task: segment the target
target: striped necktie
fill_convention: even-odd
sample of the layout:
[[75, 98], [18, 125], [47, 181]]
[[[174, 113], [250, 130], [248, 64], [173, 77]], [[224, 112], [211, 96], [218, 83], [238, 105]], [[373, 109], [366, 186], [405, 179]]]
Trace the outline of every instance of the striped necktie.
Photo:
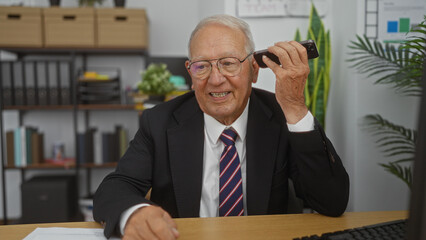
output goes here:
[[220, 163], [219, 209], [219, 216], [240, 216], [244, 214], [243, 201], [242, 178], [241, 172], [240, 161], [235, 145], [235, 141], [237, 137], [237, 133], [231, 129], [227, 129], [222, 132], [220, 137], [221, 141], [226, 145], [221, 156]]

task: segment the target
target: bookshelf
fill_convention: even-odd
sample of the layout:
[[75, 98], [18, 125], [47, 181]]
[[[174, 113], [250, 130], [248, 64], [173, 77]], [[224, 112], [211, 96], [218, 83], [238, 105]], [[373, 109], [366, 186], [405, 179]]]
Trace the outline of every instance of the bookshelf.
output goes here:
[[[28, 166], [24, 167], [14, 167], [16, 166], [11, 167], [5, 166], [5, 170], [10, 169], [15, 169], [19, 170], [26, 169], [71, 169], [76, 167], [76, 164], [64, 165], [56, 165], [48, 163], [39, 163], [37, 164], [32, 164]], [[107, 163], [99, 164], [90, 163], [80, 164], [80, 166], [78, 167], [85, 168], [95, 169], [108, 168], [115, 168], [117, 165], [116, 161], [111, 163]]]
[[[131, 110], [135, 109], [135, 105], [133, 104], [77, 104], [77, 109], [80, 110]], [[5, 110], [17, 110], [21, 111], [42, 110], [72, 110], [74, 107], [74, 105], [61, 105], [39, 106], [33, 106], [19, 105], [17, 106], [6, 106], [2, 109]]]
[[[27, 171], [40, 170], [73, 170], [77, 176], [80, 176], [80, 171], [85, 170], [86, 175], [87, 195], [90, 195], [91, 171], [96, 169], [115, 168], [117, 162], [110, 162], [101, 164], [87, 163], [81, 163], [77, 160], [73, 163], [61, 165], [46, 163], [31, 164], [23, 167], [17, 166], [7, 166], [6, 155], [6, 141], [4, 127], [3, 112], [9, 110], [14, 110], [18, 112], [19, 121], [18, 126], [22, 126], [25, 113], [32, 111], [64, 111], [72, 113], [72, 118], [66, 123], [68, 127], [74, 129], [74, 135], [75, 157], [79, 156], [77, 135], [78, 123], [77, 115], [82, 112], [84, 117], [84, 129], [89, 130], [89, 112], [96, 111], [131, 111], [140, 112], [133, 104], [108, 103], [106, 104], [79, 104], [77, 93], [78, 81], [78, 72], [76, 66], [76, 58], [81, 57], [82, 61], [82, 65], [81, 69], [85, 69], [87, 65], [87, 56], [100, 54], [106, 57], [109, 55], [137, 55], [144, 59], [148, 56], [147, 50], [138, 48], [14, 48], [10, 47], [4, 48], [0, 47], [0, 50], [10, 52], [16, 54], [17, 58], [16, 62], [22, 61], [29, 65], [34, 64], [33, 71], [37, 76], [37, 60], [25, 60], [26, 57], [34, 55], [41, 56], [49, 56], [51, 60], [40, 60], [40, 62], [55, 61], [55, 57], [59, 55], [65, 55], [68, 57], [64, 60], [69, 66], [69, 72], [68, 76], [69, 80], [68, 87], [69, 95], [62, 98], [59, 97], [41, 104], [37, 100], [34, 104], [31, 99], [24, 99], [23, 102], [13, 102], [6, 105], [4, 101], [3, 91], [5, 88], [5, 80], [13, 82], [18, 76], [8, 76], [4, 77], [3, 67], [0, 67], [0, 138], [1, 136], [0, 156], [2, 160], [1, 166], [3, 207], [3, 220], [6, 225], [8, 222], [7, 212], [6, 185], [7, 180], [5, 176], [5, 171], [20, 171], [22, 183], [25, 179], [25, 175]], [[0, 64], [4, 63], [13, 65], [13, 63], [6, 62], [0, 59]], [[39, 79], [34, 75], [34, 81], [36, 84]], [[25, 96], [25, 80], [23, 80], [24, 94]], [[60, 65], [53, 63], [54, 67]], [[56, 81], [53, 78], [49, 81]], [[35, 99], [39, 99], [36, 95]]]

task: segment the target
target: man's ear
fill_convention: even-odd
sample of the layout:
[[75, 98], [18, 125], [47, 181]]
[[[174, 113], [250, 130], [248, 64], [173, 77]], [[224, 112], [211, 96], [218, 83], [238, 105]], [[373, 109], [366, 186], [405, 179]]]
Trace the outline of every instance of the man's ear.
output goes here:
[[190, 63], [189, 59], [188, 61], [187, 59], [185, 62], [185, 67], [188, 72], [188, 73], [191, 77], [191, 74], [188, 68], [188, 67]]
[[[190, 62], [191, 61], [187, 60], [185, 62], [185, 67], [187, 71], [190, 76], [192, 81], [190, 82], [193, 82], [192, 76], [190, 70], [188, 69]], [[193, 83], [191, 86], [191, 89], [193, 89]]]
[[256, 83], [258, 79], [259, 67], [259, 66], [256, 61], [254, 57], [252, 55], [251, 60], [251, 62], [253, 70], [253, 78], [252, 82], [255, 83]]

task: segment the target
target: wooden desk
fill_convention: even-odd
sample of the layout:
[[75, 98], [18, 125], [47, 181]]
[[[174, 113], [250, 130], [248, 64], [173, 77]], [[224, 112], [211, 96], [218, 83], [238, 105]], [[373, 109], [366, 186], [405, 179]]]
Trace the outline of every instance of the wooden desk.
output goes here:
[[[190, 218], [174, 219], [177, 223], [180, 234], [180, 240], [193, 239], [248, 239], [290, 239], [303, 236], [335, 231], [388, 221], [407, 218], [407, 211], [388, 211], [386, 212], [347, 212], [343, 216], [336, 218], [328, 217], [317, 214], [300, 214], [278, 215], [259, 216], [216, 218]], [[1, 239], [14, 240], [23, 238], [38, 227], [66, 227], [89, 228], [100, 228], [100, 224], [93, 222], [77, 222], [75, 223], [30, 224], [0, 226], [0, 233]]]

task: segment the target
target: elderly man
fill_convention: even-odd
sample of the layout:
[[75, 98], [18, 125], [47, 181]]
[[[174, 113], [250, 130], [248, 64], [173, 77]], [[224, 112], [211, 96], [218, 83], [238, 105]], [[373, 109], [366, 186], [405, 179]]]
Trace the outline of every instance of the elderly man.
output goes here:
[[[180, 97], [143, 112], [141, 125], [124, 156], [119, 161], [116, 170], [105, 178], [97, 190], [94, 200], [94, 218], [105, 225], [105, 235], [123, 235], [123, 239], [176, 239], [179, 235], [172, 217], [211, 217], [287, 213], [288, 179], [292, 179], [298, 196], [317, 212], [331, 216], [339, 216], [345, 211], [349, 193], [349, 179], [340, 159], [321, 127], [306, 107], [303, 92], [309, 69], [306, 49], [297, 42], [279, 42], [267, 49], [278, 56], [281, 66], [264, 57], [264, 61], [276, 76], [275, 94], [251, 87], [258, 79], [259, 67], [253, 57], [254, 45], [248, 25], [242, 20], [226, 15], [217, 15], [202, 20], [194, 30], [189, 41], [189, 60], [185, 63], [192, 80], [192, 91]], [[150, 200], [144, 197], [152, 189]]]

